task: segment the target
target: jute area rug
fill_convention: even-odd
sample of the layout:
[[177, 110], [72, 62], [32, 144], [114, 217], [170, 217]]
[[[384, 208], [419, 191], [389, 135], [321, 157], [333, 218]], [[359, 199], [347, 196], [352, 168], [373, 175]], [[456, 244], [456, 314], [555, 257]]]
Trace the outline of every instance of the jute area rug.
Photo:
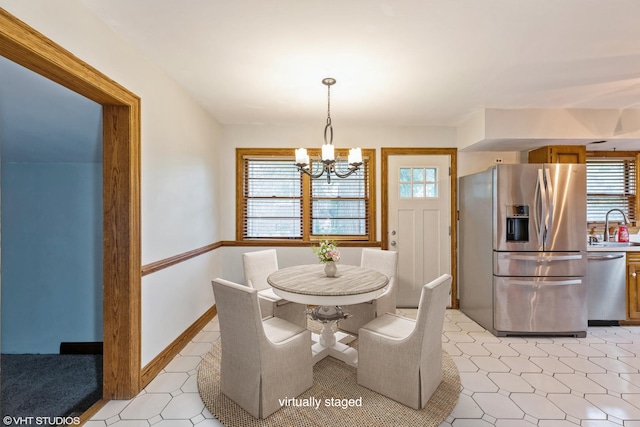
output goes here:
[[[343, 426], [347, 427], [376, 426], [422, 426], [437, 427], [451, 412], [457, 403], [461, 388], [459, 373], [455, 363], [447, 353], [443, 350], [443, 380], [423, 410], [415, 410], [396, 402], [357, 384], [356, 369], [331, 357], [326, 357], [314, 366], [314, 382], [312, 387], [296, 399], [314, 399], [320, 403], [319, 408], [285, 406], [264, 420], [255, 419], [220, 391], [220, 369], [221, 345], [219, 340], [204, 358], [199, 367], [198, 376], [198, 389], [204, 404], [214, 417], [227, 427], [267, 426], [271, 427], [294, 426]], [[358, 399], [361, 398], [361, 406], [342, 407], [333, 405], [346, 399]]]

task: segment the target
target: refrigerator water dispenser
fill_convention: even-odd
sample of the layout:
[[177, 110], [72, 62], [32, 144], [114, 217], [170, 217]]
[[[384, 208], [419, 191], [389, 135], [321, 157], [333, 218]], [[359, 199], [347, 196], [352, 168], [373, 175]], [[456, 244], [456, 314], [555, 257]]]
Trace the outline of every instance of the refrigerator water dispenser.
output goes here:
[[529, 205], [507, 205], [506, 228], [506, 240], [512, 242], [529, 242]]

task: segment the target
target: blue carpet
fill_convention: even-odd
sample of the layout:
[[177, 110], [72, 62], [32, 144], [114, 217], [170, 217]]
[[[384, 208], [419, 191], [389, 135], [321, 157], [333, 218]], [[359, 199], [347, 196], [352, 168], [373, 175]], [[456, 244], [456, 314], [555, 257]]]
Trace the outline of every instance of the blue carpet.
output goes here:
[[102, 397], [102, 355], [32, 355], [2, 354], [0, 358], [1, 366], [0, 372], [2, 417], [59, 417], [79, 415]]

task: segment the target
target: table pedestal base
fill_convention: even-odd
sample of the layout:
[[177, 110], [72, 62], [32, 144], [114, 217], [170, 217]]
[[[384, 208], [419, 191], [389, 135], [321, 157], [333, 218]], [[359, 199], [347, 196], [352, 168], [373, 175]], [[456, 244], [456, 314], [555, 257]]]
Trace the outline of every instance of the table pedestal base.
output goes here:
[[[334, 333], [331, 330], [331, 335], [333, 338], [333, 344], [327, 346], [325, 340], [323, 340], [323, 334], [312, 333], [312, 338], [313, 342], [312, 349], [312, 356], [314, 364], [326, 357], [329, 356], [333, 357], [346, 363], [351, 366], [357, 367], [358, 355], [357, 350], [347, 345], [345, 345], [355, 340], [355, 336], [341, 332]], [[331, 329], [331, 325], [328, 321], [324, 327]]]
[[321, 360], [327, 356], [331, 356], [357, 368], [358, 354], [356, 349], [345, 345], [355, 340], [355, 336], [341, 332], [333, 333], [332, 325], [338, 320], [351, 316], [347, 313], [344, 313], [339, 306], [319, 306], [307, 311], [313, 320], [319, 321], [323, 324], [323, 328], [320, 334], [313, 333], [312, 336], [313, 343], [312, 348], [312, 355], [314, 364]]

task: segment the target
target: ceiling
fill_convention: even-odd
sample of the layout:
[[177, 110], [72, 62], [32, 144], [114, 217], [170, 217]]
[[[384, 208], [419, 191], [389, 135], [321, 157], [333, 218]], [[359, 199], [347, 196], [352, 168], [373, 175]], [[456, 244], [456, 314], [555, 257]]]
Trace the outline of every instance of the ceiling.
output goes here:
[[[320, 81], [329, 76], [338, 80], [331, 90], [331, 114], [335, 128], [344, 125], [389, 126], [456, 126], [481, 109], [640, 109], [640, 2], [636, 0], [363, 0], [335, 1], [265, 0], [261, 1], [179, 0], [81, 0], [114, 30], [167, 73], [222, 124], [313, 124], [322, 127], [326, 118], [327, 89]], [[100, 161], [100, 106], [0, 57], [0, 130], [4, 161]], [[511, 140], [482, 140], [474, 149], [510, 151], [515, 149]], [[577, 139], [556, 141], [518, 140], [517, 151], [551, 143], [584, 144], [590, 140]], [[611, 149], [621, 145], [619, 141], [588, 147], [592, 149]], [[624, 148], [640, 150], [640, 141], [628, 141]]]
[[327, 89], [320, 83], [323, 77], [335, 77], [338, 83], [331, 90], [331, 113], [334, 125], [351, 124], [395, 126], [456, 125], [480, 108], [530, 109], [569, 108], [627, 109], [640, 107], [640, 3], [636, 0], [345, 0], [303, 1], [298, 0], [234, 1], [194, 0], [82, 0], [91, 10], [175, 80], [223, 124], [255, 124], [324, 123]]

